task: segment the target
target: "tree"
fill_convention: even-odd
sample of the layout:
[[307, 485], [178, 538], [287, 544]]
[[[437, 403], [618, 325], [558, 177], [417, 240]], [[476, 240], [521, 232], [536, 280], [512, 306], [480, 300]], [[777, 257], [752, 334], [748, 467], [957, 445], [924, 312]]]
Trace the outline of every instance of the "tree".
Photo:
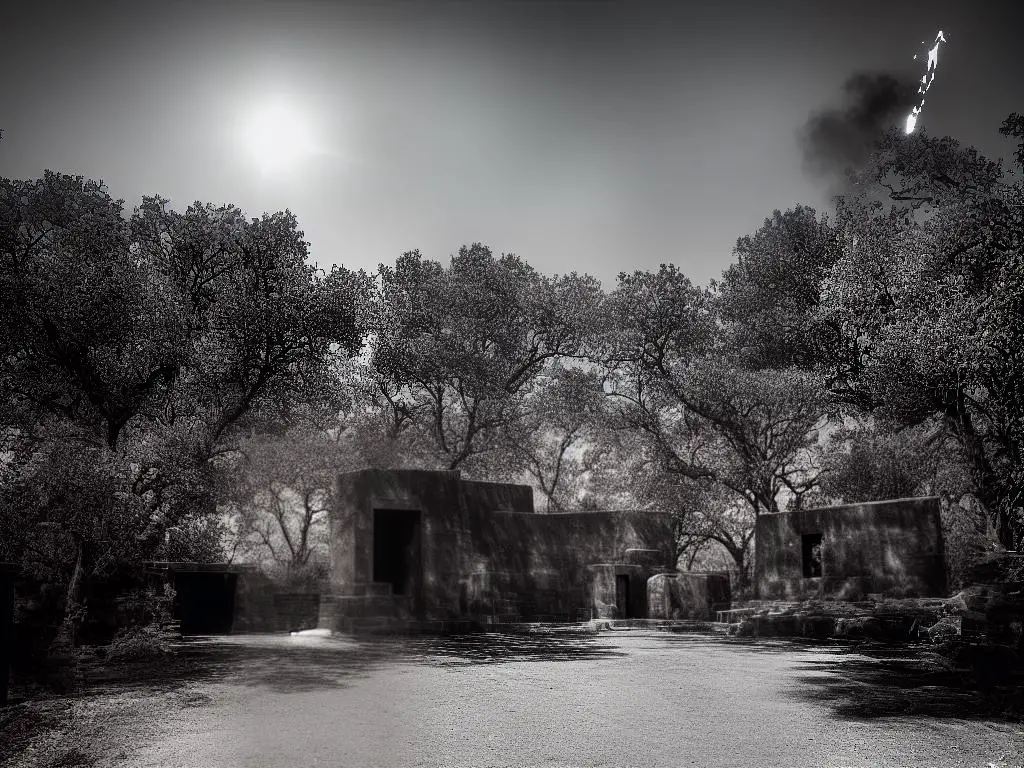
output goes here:
[[399, 258], [393, 268], [381, 265], [381, 290], [377, 311], [379, 319], [372, 344], [372, 363], [379, 376], [376, 392], [393, 414], [392, 422], [404, 433], [414, 431], [429, 439], [436, 467], [447, 469], [468, 468], [498, 445], [503, 430], [518, 418], [527, 392], [548, 361], [581, 355], [600, 317], [601, 290], [595, 279], [574, 274], [551, 278], [541, 275], [513, 254], [496, 257], [483, 245], [462, 247], [447, 269], [410, 251]]
[[[337, 365], [359, 349], [369, 278], [337, 268], [326, 276], [306, 264], [307, 246], [293, 216], [287, 212], [247, 221], [237, 208], [195, 204], [184, 215], [170, 211], [162, 198], [147, 198], [129, 219], [100, 183], [48, 172], [40, 181], [0, 180], [0, 406], [8, 435], [18, 448], [5, 485], [29, 523], [11, 555], [21, 559], [35, 550], [73, 554], [52, 577], [68, 586], [62, 637], [72, 637], [84, 581], [111, 561], [132, 562], [159, 555], [168, 545], [168, 530], [200, 530], [202, 518], [214, 514], [223, 476], [231, 471], [235, 436], [271, 420], [293, 420], [318, 407], [333, 407]], [[44, 475], [51, 464], [62, 471]]]
[[48, 172], [43, 180], [26, 182], [0, 179], [0, 353], [3, 357], [0, 382], [7, 419], [30, 424], [44, 415], [53, 415], [82, 426], [110, 448], [115, 448], [126, 424], [148, 406], [161, 403], [183, 362], [186, 329], [180, 305], [133, 254], [129, 224], [122, 215], [122, 202], [112, 200], [99, 183]]
[[[673, 267], [663, 266], [658, 274], [623, 275], [610, 301], [617, 324], [607, 355], [609, 370], [606, 386], [619, 429], [635, 431], [645, 443], [648, 456], [659, 463], [661, 471], [700, 485], [715, 485], [715, 492], [743, 500], [750, 510], [752, 520], [764, 512], [778, 512], [787, 497], [797, 506], [816, 483], [816, 431], [824, 411], [823, 393], [814, 376], [796, 369], [750, 371], [740, 366], [728, 348], [719, 343], [714, 308], [707, 294], [697, 289]], [[748, 521], [749, 533], [741, 534], [737, 551], [746, 551], [741, 539], [752, 534], [753, 523]], [[745, 574], [745, 563], [736, 561]], [[724, 514], [731, 506], [719, 506]]]
[[[184, 306], [192, 353], [181, 370], [182, 385], [176, 387], [156, 422], [170, 431], [184, 429], [197, 437], [190, 446], [180, 446], [193, 454], [197, 465], [209, 466], [234, 449], [234, 433], [247, 434], [255, 424], [301, 421], [318, 409], [334, 410], [339, 406], [338, 373], [347, 358], [360, 351], [372, 281], [364, 274], [335, 267], [326, 275], [307, 263], [308, 247], [293, 215], [287, 211], [247, 221], [237, 207], [194, 204], [183, 215], [168, 210], [165, 200], [148, 197], [132, 219], [140, 257], [147, 258]], [[150, 542], [175, 520], [178, 512], [166, 508], [163, 515], [141, 535]], [[165, 476], [153, 465], [144, 487], [159, 492], [164, 490]]]
[[870, 167], [858, 177], [859, 191], [839, 201], [839, 215], [847, 244], [824, 284], [821, 315], [841, 329], [855, 355], [834, 361], [835, 397], [908, 427], [938, 416], [956, 439], [971, 470], [978, 498], [995, 518], [1004, 545], [1011, 548], [1024, 530], [1024, 477], [1021, 472], [1024, 414], [1022, 409], [1024, 292], [1021, 234], [1024, 229], [1024, 187], [1006, 177], [1002, 167], [948, 138], [890, 135], [880, 147]]
[[716, 566], [723, 565], [721, 555], [736, 574], [740, 588], [748, 584], [753, 549], [756, 515], [749, 503], [714, 480], [693, 480], [676, 472], [666, 471], [664, 462], [643, 435], [627, 429], [608, 436], [610, 442], [589, 480], [588, 488], [600, 501], [603, 508], [632, 508], [659, 511], [671, 515], [673, 535], [673, 562], [685, 570], [692, 570], [697, 563], [715, 562]]
[[839, 330], [818, 315], [822, 282], [841, 252], [841, 235], [825, 218], [819, 219], [812, 208], [798, 206], [783, 213], [776, 210], [753, 235], [740, 238], [734, 251], [735, 262], [723, 273], [722, 280], [714, 286], [717, 305], [732, 347], [738, 352], [744, 366], [754, 370], [794, 366], [811, 368], [824, 359], [834, 357], [833, 347], [842, 340]]
[[620, 278], [620, 286], [612, 298], [621, 324], [611, 356], [607, 386], [622, 424], [641, 431], [657, 448], [667, 469], [694, 480], [716, 480], [764, 511], [778, 511], [778, 496], [785, 489], [797, 499], [815, 484], [805, 460], [815, 441], [814, 427], [820, 423], [825, 404], [815, 378], [797, 369], [750, 371], [738, 365], [725, 347], [715, 345], [716, 322], [706, 295], [694, 288], [672, 267], [663, 267], [656, 279], [651, 274]]
[[255, 436], [241, 444], [240, 449], [244, 456], [244, 467], [229, 507], [245, 551], [259, 559], [269, 558], [272, 564], [283, 569], [289, 575], [300, 575], [325, 560], [327, 542], [328, 514], [337, 472], [353, 468], [350, 458], [329, 434], [309, 428], [297, 427], [278, 437]]
[[943, 464], [950, 461], [946, 444], [948, 436], [944, 434], [941, 424], [926, 424], [895, 431], [876, 424], [859, 425], [838, 430], [830, 437], [828, 450], [823, 458], [820, 482], [822, 494], [841, 503], [856, 503], [913, 497], [927, 495], [935, 490], [935, 480]]
[[598, 438], [599, 414], [604, 404], [604, 396], [599, 378], [590, 370], [563, 367], [556, 363], [547, 367], [524, 398], [522, 415], [504, 431], [504, 439], [508, 458], [504, 460], [506, 477], [521, 468], [543, 495], [549, 512], [561, 512], [577, 505], [576, 497], [583, 488], [586, 475], [593, 468], [601, 453]]
[[999, 132], [1005, 136], [1020, 139], [1014, 157], [1017, 165], [1024, 169], [1024, 114], [1018, 113], [1011, 113], [1004, 121]]

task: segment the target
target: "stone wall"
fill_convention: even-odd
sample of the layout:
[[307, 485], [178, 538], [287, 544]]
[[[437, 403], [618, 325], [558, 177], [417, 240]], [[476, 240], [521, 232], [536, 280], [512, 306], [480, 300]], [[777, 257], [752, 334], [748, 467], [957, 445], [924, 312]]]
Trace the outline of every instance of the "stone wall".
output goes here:
[[[670, 566], [672, 534], [668, 516], [641, 512], [582, 512], [535, 515], [532, 490], [528, 486], [464, 481], [454, 472], [364, 470], [339, 476], [335, 505], [330, 514], [331, 552], [331, 595], [321, 610], [322, 623], [335, 624], [345, 617], [393, 614], [396, 618], [443, 620], [506, 615], [523, 619], [582, 619], [594, 614], [596, 604], [607, 605], [608, 593], [595, 594], [594, 564], [621, 564], [631, 575], [630, 594], [634, 596], [630, 612], [646, 616], [646, 577]], [[418, 519], [417, 562], [414, 594], [397, 599], [374, 583], [374, 510], [403, 510]]]
[[545, 514], [509, 513], [489, 513], [479, 507], [469, 515], [471, 574], [488, 573], [484, 578], [491, 586], [490, 594], [476, 592], [477, 599], [516, 603], [523, 617], [553, 616], [563, 618], [578, 618], [592, 609], [595, 615], [606, 618], [627, 618], [611, 615], [606, 606], [615, 603], [615, 579], [595, 578], [597, 565], [608, 565], [617, 575], [630, 575], [631, 615], [644, 617], [646, 597], [645, 581], [656, 569], [649, 563], [634, 563], [628, 552], [632, 550], [653, 550], [662, 569], [668, 566], [671, 555], [671, 531], [665, 516], [639, 512], [578, 512]]
[[[912, 498], [807, 510], [791, 513], [760, 516], [756, 529], [755, 582], [759, 598], [793, 600], [814, 597], [859, 600], [872, 593], [896, 597], [919, 597], [946, 596], [944, 557], [938, 498]], [[820, 536], [820, 575], [807, 568], [807, 546], [817, 541]]]
[[707, 574], [682, 572], [659, 574], [651, 577], [647, 583], [647, 590], [649, 618], [676, 620], [688, 619], [715, 620], [717, 611], [728, 609], [731, 603], [731, 594], [728, 574]]

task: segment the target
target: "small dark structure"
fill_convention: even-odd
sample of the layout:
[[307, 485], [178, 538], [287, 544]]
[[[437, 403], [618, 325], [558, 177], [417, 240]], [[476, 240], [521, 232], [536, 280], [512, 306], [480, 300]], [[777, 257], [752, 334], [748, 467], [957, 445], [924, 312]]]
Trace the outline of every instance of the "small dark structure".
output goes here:
[[264, 581], [254, 566], [218, 563], [174, 562], [152, 562], [147, 565], [147, 571], [161, 580], [170, 583], [176, 592], [175, 607], [175, 618], [180, 624], [180, 630], [183, 635], [218, 635], [240, 630], [271, 629], [265, 621], [260, 621], [261, 615], [270, 612], [273, 601], [273, 596], [256, 582]]
[[872, 594], [896, 597], [944, 597], [947, 589], [938, 498], [929, 497], [892, 500], [806, 510], [790, 513], [761, 516], [757, 522], [755, 580], [759, 598], [792, 600], [813, 597], [858, 600]]
[[592, 618], [647, 618], [647, 579], [672, 569], [672, 528], [668, 515], [645, 512], [585, 512], [534, 514], [532, 489], [528, 486], [466, 481], [456, 472], [371, 469], [340, 475], [330, 520], [331, 552], [331, 592], [320, 596], [320, 627], [346, 631], [371, 627], [392, 628], [408, 624], [443, 621], [485, 624], [500, 621], [529, 620], [584, 620]]
[[18, 569], [15, 564], [5, 563], [0, 563], [0, 706], [6, 705], [8, 700], [10, 679], [10, 673], [14, 651], [14, 584]]

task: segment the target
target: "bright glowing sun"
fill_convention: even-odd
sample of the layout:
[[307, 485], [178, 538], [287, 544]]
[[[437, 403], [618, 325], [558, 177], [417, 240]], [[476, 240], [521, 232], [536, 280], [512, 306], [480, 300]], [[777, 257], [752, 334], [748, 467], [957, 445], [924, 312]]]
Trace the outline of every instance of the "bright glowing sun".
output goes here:
[[313, 138], [309, 123], [297, 109], [282, 101], [266, 104], [250, 113], [242, 124], [241, 139], [245, 150], [259, 165], [265, 173], [285, 170], [294, 166], [314, 151]]

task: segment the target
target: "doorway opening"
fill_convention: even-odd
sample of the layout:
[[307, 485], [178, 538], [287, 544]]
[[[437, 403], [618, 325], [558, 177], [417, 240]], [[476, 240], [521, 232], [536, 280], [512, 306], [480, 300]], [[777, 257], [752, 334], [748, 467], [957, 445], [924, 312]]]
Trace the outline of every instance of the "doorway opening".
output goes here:
[[174, 587], [177, 594], [177, 617], [180, 622], [180, 632], [184, 635], [209, 635], [230, 634], [233, 625], [237, 582], [237, 574], [205, 571], [179, 571], [174, 574]]
[[816, 578], [822, 576], [822, 534], [817, 533], [815, 534], [804, 534], [802, 537], [802, 552], [803, 574], [804, 578]]
[[391, 584], [392, 595], [412, 597], [415, 609], [419, 607], [421, 596], [422, 572], [421, 541], [421, 517], [419, 511], [378, 509], [374, 511], [373, 548], [373, 582]]
[[630, 579], [629, 575], [624, 574], [616, 575], [616, 601], [617, 617], [623, 619], [630, 618], [630, 614], [629, 585]]

